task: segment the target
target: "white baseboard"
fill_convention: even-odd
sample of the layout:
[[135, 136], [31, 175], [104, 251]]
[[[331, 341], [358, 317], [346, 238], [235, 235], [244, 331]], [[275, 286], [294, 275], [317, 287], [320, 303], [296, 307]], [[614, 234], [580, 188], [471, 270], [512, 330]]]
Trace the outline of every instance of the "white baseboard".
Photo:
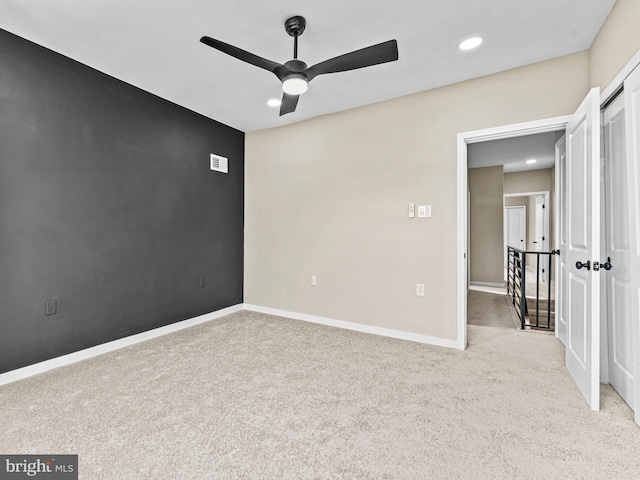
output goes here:
[[489, 287], [503, 288], [507, 285], [504, 282], [500, 283], [484, 282], [470, 281], [470, 285], [482, 286]]
[[372, 334], [405, 340], [426, 344], [457, 349], [461, 349], [457, 340], [452, 340], [429, 336], [403, 331], [339, 320], [318, 316], [306, 314], [249, 304], [244, 304], [244, 309], [257, 312], [289, 318], [314, 323]]
[[428, 336], [397, 330], [338, 320], [328, 318], [248, 304], [239, 304], [227, 308], [137, 334], [78, 351], [0, 374], [0, 386], [20, 380], [64, 366], [68, 365], [171, 333], [175, 332], [243, 310], [248, 310], [345, 329], [432, 345], [461, 349], [457, 341]]
[[116, 340], [41, 362], [4, 373], [0, 375], [0, 386], [60, 367], [68, 365], [106, 353], [187, 328], [203, 323], [243, 310], [243, 305], [239, 304], [196, 317]]

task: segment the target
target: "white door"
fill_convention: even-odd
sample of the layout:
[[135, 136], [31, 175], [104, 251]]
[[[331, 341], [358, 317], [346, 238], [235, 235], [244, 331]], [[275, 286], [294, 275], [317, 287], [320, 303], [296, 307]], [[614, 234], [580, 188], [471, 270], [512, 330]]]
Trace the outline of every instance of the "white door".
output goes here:
[[565, 300], [567, 293], [568, 273], [566, 251], [567, 253], [567, 234], [568, 228], [566, 210], [567, 185], [566, 180], [566, 136], [563, 136], [556, 144], [556, 196], [558, 208], [556, 217], [557, 233], [556, 248], [560, 251], [560, 255], [556, 255], [556, 276], [557, 280], [556, 287], [556, 336], [562, 343], [566, 345], [566, 307], [567, 303]]
[[[632, 321], [632, 339], [635, 372], [640, 372], [640, 219], [640, 68], [637, 67], [624, 82], [625, 108], [627, 169], [629, 201], [628, 208], [628, 216], [630, 239], [630, 248], [629, 252], [630, 260], [630, 317]], [[640, 426], [640, 381], [635, 381], [635, 420]]]
[[536, 198], [535, 227], [535, 251], [543, 251], [544, 235], [544, 196], [539, 194]]
[[599, 261], [600, 245], [600, 127], [599, 88], [593, 88], [567, 124], [566, 134], [567, 176], [567, 247], [566, 252], [568, 273], [567, 296], [567, 311], [566, 366], [593, 411], [599, 409], [600, 345], [600, 291], [599, 272], [594, 272], [591, 267], [594, 261]]
[[508, 268], [508, 261], [507, 246], [509, 246], [523, 250], [525, 250], [526, 240], [526, 206], [511, 206], [504, 209], [504, 241], [505, 245], [504, 252], [504, 262], [505, 268]]
[[[548, 251], [546, 244], [546, 241], [548, 237], [546, 230], [546, 218], [545, 195], [536, 195], [535, 239], [534, 243], [535, 247], [535, 251], [541, 252], [542, 251]], [[540, 282], [547, 283], [548, 264], [549, 258], [548, 256], [541, 255], [539, 259], [540, 265]]]
[[604, 110], [603, 121], [604, 132], [605, 178], [605, 254], [607, 258], [600, 258], [604, 266], [608, 260], [613, 267], [608, 271], [601, 266], [600, 274], [605, 276], [608, 353], [609, 383], [633, 409], [634, 394], [632, 318], [629, 311], [630, 293], [628, 198], [625, 129], [624, 96], [620, 95]]
[[506, 239], [506, 245], [523, 250], [525, 249], [526, 210], [526, 206], [505, 207], [506, 230], [507, 234]]

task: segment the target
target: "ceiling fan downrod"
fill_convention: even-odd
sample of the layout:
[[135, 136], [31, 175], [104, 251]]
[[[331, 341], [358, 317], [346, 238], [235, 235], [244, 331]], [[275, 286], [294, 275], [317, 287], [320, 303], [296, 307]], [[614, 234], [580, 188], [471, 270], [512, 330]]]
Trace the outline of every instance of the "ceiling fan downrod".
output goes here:
[[286, 20], [284, 25], [287, 33], [294, 38], [294, 52], [293, 59], [297, 61], [298, 47], [298, 38], [304, 31], [306, 27], [306, 19], [301, 16], [293, 16]]

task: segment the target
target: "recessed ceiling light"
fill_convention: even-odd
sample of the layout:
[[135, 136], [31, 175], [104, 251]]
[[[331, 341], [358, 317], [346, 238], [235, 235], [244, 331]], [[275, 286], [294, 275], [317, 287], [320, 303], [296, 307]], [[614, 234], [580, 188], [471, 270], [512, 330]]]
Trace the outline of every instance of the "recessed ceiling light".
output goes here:
[[460, 42], [458, 46], [459, 50], [465, 51], [473, 49], [481, 45], [484, 41], [484, 37], [480, 36], [474, 36]]
[[533, 164], [537, 162], [537, 160], [535, 159], [530, 159], [525, 162], [528, 164]]
[[274, 107], [272, 108], [279, 107], [281, 104], [281, 100], [273, 98], [268, 100], [267, 105], [270, 107]]

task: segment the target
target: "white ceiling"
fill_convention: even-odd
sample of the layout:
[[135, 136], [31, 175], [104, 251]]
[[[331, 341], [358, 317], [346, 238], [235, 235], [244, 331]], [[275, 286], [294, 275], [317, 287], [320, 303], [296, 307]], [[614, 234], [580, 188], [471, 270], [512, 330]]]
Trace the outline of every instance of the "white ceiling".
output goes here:
[[[477, 168], [503, 165], [503, 173], [507, 173], [552, 168], [555, 164], [555, 145], [558, 135], [554, 132], [490, 141], [469, 144], [467, 154], [468, 168]], [[535, 163], [527, 164], [526, 160], [535, 159]]]
[[[1, 0], [0, 5], [0, 27], [152, 93], [243, 131], [254, 131], [393, 98], [585, 50], [589, 47], [615, 0], [396, 0], [392, 2], [384, 0], [184, 0], [176, 1], [138, 0]], [[301, 97], [296, 112], [279, 118], [278, 110], [267, 106], [267, 99], [281, 96], [281, 86], [275, 75], [230, 57], [200, 43], [198, 38], [207, 35], [282, 64], [292, 58], [293, 40], [284, 31], [283, 20], [294, 15], [304, 15], [307, 20], [307, 29], [300, 39], [299, 58], [311, 65], [335, 56], [394, 38], [398, 41], [399, 61], [349, 72], [319, 76], [311, 83], [309, 91]], [[462, 53], [457, 50], [457, 42], [473, 34], [485, 35], [486, 43], [475, 51]]]

